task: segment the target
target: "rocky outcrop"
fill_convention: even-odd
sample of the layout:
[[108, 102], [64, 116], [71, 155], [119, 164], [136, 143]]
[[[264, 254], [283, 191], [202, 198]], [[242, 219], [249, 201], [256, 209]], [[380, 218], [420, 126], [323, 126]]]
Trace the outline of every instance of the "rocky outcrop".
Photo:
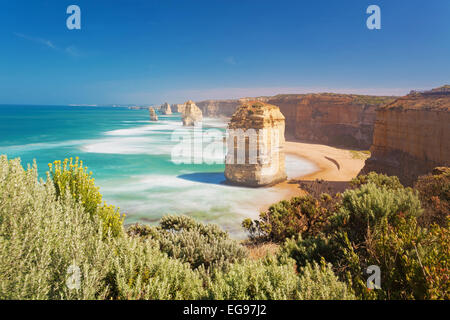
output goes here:
[[184, 113], [185, 108], [185, 104], [173, 104], [172, 107], [171, 106], [173, 112], [180, 113]]
[[163, 104], [160, 109], [161, 114], [165, 115], [169, 115], [172, 114], [172, 111], [170, 106], [167, 102]]
[[431, 171], [434, 167], [443, 166], [450, 166], [450, 85], [428, 91], [422, 92], [412, 91], [408, 96], [402, 97], [383, 107], [377, 109], [374, 135], [371, 150], [371, 157], [367, 160], [361, 173], [366, 173], [372, 171], [398, 176], [403, 184], [410, 185], [421, 175]]
[[393, 101], [394, 97], [371, 96], [342, 94], [324, 93], [320, 94], [298, 94], [278, 95], [270, 97], [246, 98], [231, 100], [206, 100], [198, 103], [204, 114], [211, 117], [228, 116], [232, 115], [239, 105], [247, 101], [256, 100], [278, 106], [286, 118], [286, 136], [290, 139], [296, 139], [307, 142], [320, 143], [335, 146], [341, 146], [365, 149], [369, 149], [372, 142], [376, 108]]
[[236, 110], [231, 119], [228, 126], [227, 138], [228, 148], [226, 159], [225, 172], [225, 176], [229, 184], [257, 187], [271, 185], [286, 180], [284, 147], [285, 139], [284, 135], [285, 127], [285, 118], [278, 107], [257, 101], [245, 103]]
[[185, 108], [182, 119], [184, 127], [185, 126], [194, 126], [199, 124], [202, 122], [203, 118], [202, 112], [193, 101], [190, 100], [185, 103]]
[[158, 117], [153, 107], [151, 107], [147, 110], [149, 110], [150, 116], [150, 120], [153, 121], [158, 121]]

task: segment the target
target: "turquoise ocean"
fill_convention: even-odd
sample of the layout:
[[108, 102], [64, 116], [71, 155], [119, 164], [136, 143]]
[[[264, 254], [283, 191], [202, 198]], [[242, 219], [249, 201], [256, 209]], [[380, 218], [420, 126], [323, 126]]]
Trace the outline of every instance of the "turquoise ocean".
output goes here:
[[[167, 214], [185, 214], [204, 222], [216, 223], [229, 232], [235, 238], [244, 238], [244, 232], [240, 226], [242, 219], [247, 217], [256, 218], [260, 209], [285, 197], [282, 190], [275, 187], [258, 189], [237, 187], [224, 185], [223, 163], [210, 163], [214, 160], [195, 164], [178, 164], [173, 161], [172, 152], [180, 141], [173, 141], [173, 132], [183, 130], [180, 114], [159, 115], [159, 122], [150, 122], [148, 110], [133, 110], [123, 107], [28, 106], [9, 105], [0, 105], [0, 154], [6, 154], [9, 159], [20, 157], [25, 168], [35, 160], [41, 177], [45, 178], [49, 162], [78, 156], [93, 174], [106, 202], [117, 206], [127, 215], [125, 224], [137, 223], [156, 224], [161, 217]], [[314, 171], [316, 166], [306, 160], [288, 155], [285, 159], [288, 177], [294, 177]], [[225, 132], [226, 121], [205, 117], [202, 130], [206, 132]], [[219, 152], [214, 154], [219, 162], [224, 155]]]

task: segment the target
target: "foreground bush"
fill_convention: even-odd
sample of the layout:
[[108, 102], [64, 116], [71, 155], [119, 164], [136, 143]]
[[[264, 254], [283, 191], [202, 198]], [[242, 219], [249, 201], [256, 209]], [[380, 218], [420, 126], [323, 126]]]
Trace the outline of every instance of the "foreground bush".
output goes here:
[[353, 300], [357, 298], [354, 295], [348, 288], [346, 284], [338, 280], [337, 276], [333, 272], [331, 263], [325, 264], [323, 261], [320, 265], [314, 261], [312, 264], [308, 263], [300, 270], [300, 274], [298, 296], [299, 300]]
[[320, 266], [316, 264], [312, 265], [309, 264], [300, 270], [300, 277], [295, 271], [295, 265], [292, 259], [290, 259], [281, 264], [272, 258], [264, 258], [266, 259], [248, 261], [240, 264], [233, 264], [228, 272], [215, 272], [212, 276], [212, 282], [209, 288], [209, 298], [213, 299], [244, 300], [260, 300], [264, 299], [277, 300], [290, 300], [294, 299], [309, 300], [352, 299], [356, 298], [348, 289], [346, 284], [338, 280], [331, 269], [331, 265], [324, 265]]
[[95, 182], [92, 176], [92, 172], [88, 172], [88, 167], [83, 167], [83, 163], [77, 157], [74, 162], [72, 158], [65, 159], [63, 163], [56, 161], [52, 164], [49, 164], [50, 174], [55, 186], [58, 197], [71, 197], [80, 203], [88, 214], [92, 217], [97, 216], [102, 220], [104, 228], [104, 234], [111, 232], [113, 236], [117, 236], [122, 233], [122, 228], [124, 217], [120, 215], [119, 210], [113, 206], [102, 203], [102, 196], [99, 191], [99, 188], [95, 186]]
[[278, 264], [274, 259], [264, 259], [262, 260], [249, 260], [242, 263], [231, 265], [227, 272], [216, 270], [211, 277], [211, 282], [209, 285], [209, 298], [219, 300], [262, 300], [269, 299], [274, 300], [278, 299], [283, 300], [297, 299], [298, 283], [299, 279], [295, 271], [295, 266], [292, 260], [288, 264], [282, 265]]
[[375, 172], [371, 172], [366, 175], [360, 175], [355, 178], [351, 180], [350, 185], [353, 187], [358, 188], [365, 184], [372, 183], [379, 187], [385, 187], [392, 190], [400, 189], [404, 188], [397, 176], [388, 176], [384, 174], [380, 174]]
[[[52, 181], [48, 179], [46, 183], [37, 181], [37, 170], [35, 166], [25, 171], [18, 160], [8, 161], [5, 156], [0, 156], [0, 299], [101, 299], [114, 298], [118, 299], [131, 298], [162, 299], [194, 299], [202, 296], [202, 283], [199, 275], [192, 271], [188, 265], [167, 256], [148, 245], [124, 236], [118, 237], [104, 236], [103, 221], [97, 216], [90, 217], [85, 208], [76, 200], [69, 197], [59, 197]], [[79, 284], [79, 289], [69, 289], [67, 282], [72, 280], [74, 284]]]
[[[369, 182], [353, 190], [347, 190], [338, 201], [325, 196], [319, 200], [312, 197], [296, 198], [289, 202], [283, 202], [267, 222], [276, 233], [265, 233], [264, 238], [288, 237], [275, 257], [270, 255], [258, 260], [247, 260], [245, 249], [215, 225], [204, 225], [188, 217], [167, 216], [155, 227], [135, 225], [125, 233], [120, 223], [117, 229], [99, 210], [98, 191], [84, 168], [73, 171], [59, 168], [54, 170], [55, 180], [48, 173], [46, 181], [38, 181], [36, 165], [24, 171], [18, 159], [9, 161], [5, 156], [0, 156], [0, 299], [285, 299], [344, 299], [363, 298], [394, 299], [450, 299], [449, 276], [450, 247], [449, 218], [444, 223], [421, 226], [418, 219], [422, 211], [417, 193], [410, 189], [388, 184]], [[381, 290], [367, 291], [365, 269], [370, 265], [378, 265], [381, 270]], [[441, 190], [445, 184], [433, 184], [431, 190]], [[298, 225], [289, 224], [289, 217], [294, 217]]]
[[[370, 182], [357, 189], [344, 191], [340, 208], [330, 219], [330, 225], [320, 234], [303, 238], [299, 236], [286, 242], [280, 251], [280, 260], [290, 256], [295, 259], [299, 268], [313, 261], [320, 262], [321, 258], [333, 264], [333, 268], [340, 278], [350, 282], [355, 293], [362, 298], [397, 299], [424, 299], [448, 297], [448, 285], [444, 284], [447, 279], [449, 255], [448, 242], [448, 228], [440, 228], [436, 227], [431, 230], [424, 229], [419, 226], [417, 220], [422, 211], [417, 193], [409, 188], [392, 188], [392, 185], [377, 184]], [[366, 282], [367, 278], [366, 268], [371, 265], [378, 265], [381, 270], [381, 290], [367, 290]]]
[[319, 199], [309, 195], [301, 197], [295, 197], [288, 201], [284, 200], [273, 205], [265, 212], [261, 213], [258, 220], [245, 219], [241, 225], [249, 232], [250, 238], [256, 241], [266, 241], [281, 242], [288, 238], [301, 234], [306, 235], [313, 235], [319, 233], [326, 225], [330, 216], [339, 204], [330, 196], [326, 194], [322, 194]]
[[343, 194], [341, 208], [331, 219], [332, 228], [338, 230], [346, 232], [351, 242], [358, 244], [367, 239], [367, 233], [375, 234], [387, 225], [396, 226], [400, 217], [418, 217], [422, 211], [420, 201], [416, 192], [409, 188], [391, 189], [385, 186], [377, 187], [375, 183], [370, 182], [354, 190], [348, 190]]
[[107, 299], [143, 299], [148, 300], [199, 299], [205, 295], [202, 280], [198, 273], [192, 271], [189, 265], [175, 259], [171, 259], [157, 249], [150, 246], [143, 245], [141, 241], [125, 237], [122, 239], [116, 240], [118, 245], [114, 248], [115, 253], [108, 265], [108, 273], [105, 280], [111, 289], [108, 293]]
[[423, 226], [428, 227], [435, 223], [441, 226], [445, 226], [447, 224], [447, 220], [450, 216], [450, 168], [444, 167], [440, 167], [433, 170], [432, 174], [426, 175], [419, 178], [415, 185], [415, 189], [418, 190], [420, 199], [423, 207], [424, 207], [424, 212], [419, 219], [419, 223]]
[[149, 239], [157, 243], [160, 250], [169, 256], [190, 264], [193, 269], [201, 268], [208, 270], [214, 267], [221, 268], [226, 268], [229, 264], [240, 261], [247, 256], [246, 250], [234, 240], [230, 239], [228, 234], [220, 229], [217, 225], [211, 224], [204, 225], [187, 216], [169, 216], [162, 217], [158, 227], [153, 227], [138, 225], [131, 226], [128, 230], [128, 234], [139, 236], [144, 239]]

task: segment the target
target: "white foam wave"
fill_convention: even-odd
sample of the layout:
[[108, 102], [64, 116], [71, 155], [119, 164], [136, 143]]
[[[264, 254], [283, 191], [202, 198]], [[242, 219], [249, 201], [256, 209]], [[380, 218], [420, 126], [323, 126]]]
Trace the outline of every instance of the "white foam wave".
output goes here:
[[50, 149], [70, 146], [74, 146], [81, 145], [85, 143], [89, 142], [89, 140], [66, 140], [68, 141], [53, 142], [39, 143], [35, 143], [20, 145], [0, 146], [1, 153], [16, 152], [24, 152], [40, 150], [45, 149]]
[[122, 137], [120, 138], [111, 138], [91, 141], [91, 143], [83, 145], [81, 148], [82, 151], [90, 153], [119, 154], [137, 154], [160, 155], [168, 155], [172, 149], [170, 142], [158, 141], [151, 137]]

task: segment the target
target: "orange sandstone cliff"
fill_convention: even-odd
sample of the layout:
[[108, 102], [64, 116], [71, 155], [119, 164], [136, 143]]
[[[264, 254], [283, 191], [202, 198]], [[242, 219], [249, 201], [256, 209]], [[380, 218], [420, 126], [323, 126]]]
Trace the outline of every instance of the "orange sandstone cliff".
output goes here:
[[376, 118], [371, 156], [367, 161], [361, 173], [375, 171], [391, 175], [397, 175], [404, 184], [410, 185], [421, 175], [431, 171], [436, 166], [450, 166], [450, 86], [443, 87], [424, 92], [412, 92], [408, 95], [376, 110]]
[[393, 97], [384, 97], [341, 94], [323, 93], [321, 94], [291, 95], [280, 95], [268, 98], [268, 103], [280, 106], [280, 110], [286, 117], [287, 136], [307, 142], [320, 143], [335, 146], [341, 146], [368, 149], [372, 142], [373, 128], [375, 120], [375, 111], [377, 107], [393, 100]]
[[342, 94], [324, 93], [320, 94], [296, 94], [278, 95], [271, 97], [245, 98], [232, 100], [209, 100], [196, 103], [206, 116], [213, 117], [225, 116], [230, 117], [242, 103], [255, 100], [278, 106], [286, 119], [286, 138], [291, 139], [297, 139], [307, 142], [321, 143], [330, 145], [369, 149], [372, 142], [373, 131], [375, 120], [375, 111], [377, 107], [393, 101], [394, 97], [369, 96]]

